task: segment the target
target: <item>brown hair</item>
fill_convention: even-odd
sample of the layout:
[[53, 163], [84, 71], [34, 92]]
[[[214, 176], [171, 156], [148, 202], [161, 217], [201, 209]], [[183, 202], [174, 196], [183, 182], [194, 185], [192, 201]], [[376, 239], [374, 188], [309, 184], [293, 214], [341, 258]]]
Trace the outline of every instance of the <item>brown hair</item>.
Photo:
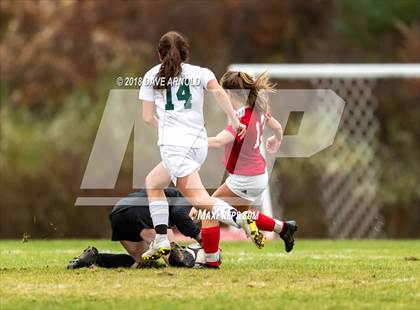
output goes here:
[[168, 83], [168, 79], [178, 76], [181, 72], [181, 63], [187, 60], [189, 56], [189, 46], [188, 41], [185, 36], [178, 32], [174, 31], [171, 31], [166, 33], [160, 38], [157, 49], [162, 62], [160, 69], [156, 76], [157, 80], [160, 81], [161, 78], [164, 78], [164, 83], [158, 82], [155, 88], [166, 88]]
[[248, 96], [246, 100], [246, 105], [252, 108], [256, 108], [260, 112], [264, 114], [268, 112], [269, 108], [267, 94], [267, 92], [260, 93], [260, 90], [264, 90], [270, 92], [274, 92], [276, 84], [269, 82], [268, 76], [265, 72], [256, 77], [256, 80], [250, 75], [244, 72], [232, 71], [227, 71], [222, 77], [220, 81], [221, 86], [225, 89], [240, 89], [249, 90]]

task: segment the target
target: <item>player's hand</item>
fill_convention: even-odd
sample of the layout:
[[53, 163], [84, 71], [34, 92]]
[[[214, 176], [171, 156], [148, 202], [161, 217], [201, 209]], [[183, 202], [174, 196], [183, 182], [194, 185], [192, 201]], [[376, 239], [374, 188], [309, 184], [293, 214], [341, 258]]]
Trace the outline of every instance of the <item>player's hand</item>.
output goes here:
[[239, 139], [243, 139], [246, 133], [246, 126], [243, 124], [239, 122], [235, 125], [233, 125], [233, 127], [237, 133], [237, 135], [241, 138]]
[[270, 154], [274, 154], [278, 152], [280, 145], [280, 141], [277, 137], [273, 136], [272, 136], [268, 138], [266, 142], [266, 151]]

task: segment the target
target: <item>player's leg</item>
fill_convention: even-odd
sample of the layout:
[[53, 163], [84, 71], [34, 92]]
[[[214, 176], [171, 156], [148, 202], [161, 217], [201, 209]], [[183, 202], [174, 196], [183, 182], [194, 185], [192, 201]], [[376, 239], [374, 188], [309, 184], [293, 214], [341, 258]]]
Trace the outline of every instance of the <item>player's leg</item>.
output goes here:
[[[156, 259], [145, 260], [143, 255], [150, 250], [150, 245], [154, 242], [156, 234], [154, 229], [149, 229], [147, 228], [142, 230], [140, 234], [145, 243], [144, 247], [136, 252], [136, 257], [139, 257], [139, 267], [145, 266], [148, 267], [161, 267], [153, 263]], [[169, 263], [169, 256], [172, 251], [174, 247], [174, 237], [172, 229], [167, 229], [167, 236], [170, 243], [170, 253], [166, 254], [161, 253], [161, 256], [168, 265]]]
[[185, 198], [196, 208], [210, 212], [214, 212], [218, 211], [219, 214], [227, 215], [232, 213], [232, 216], [221, 217], [220, 221], [222, 221], [227, 224], [240, 228], [240, 224], [236, 220], [236, 216], [239, 215], [237, 211], [226, 203], [217, 199], [212, 198], [208, 193], [201, 181], [198, 171], [193, 171], [188, 175], [177, 179], [177, 187]]
[[138, 255], [135, 255], [136, 249], [140, 246], [145, 246], [140, 233], [138, 232], [142, 230], [134, 225], [134, 220], [132, 220], [137, 214], [131, 212], [135, 210], [133, 207], [122, 212], [110, 215], [110, 219], [112, 231], [112, 241], [120, 241], [129, 254], [122, 254], [100, 253], [96, 248], [91, 246], [85, 249], [81, 255], [70, 262], [68, 268], [74, 269], [75, 268], [88, 267], [94, 264], [105, 268], [128, 267], [132, 266], [138, 259]]
[[[252, 201], [243, 198], [238, 196], [231, 190], [226, 182], [218, 188], [213, 194], [212, 197], [217, 197], [228, 202], [235, 198], [235, 201], [238, 205], [235, 204], [235, 207], [243, 212], [249, 210], [252, 203]], [[271, 218], [256, 210], [252, 210], [256, 215], [256, 221], [257, 225], [260, 230], [280, 233], [283, 227], [283, 221]]]
[[96, 263], [99, 267], [110, 268], [126, 268], [133, 267], [131, 268], [154, 267], [162, 267], [159, 265], [157, 265], [152, 262], [146, 262], [141, 259], [141, 255], [148, 250], [149, 246], [148, 240], [153, 240], [155, 234], [153, 229], [143, 229], [140, 234], [143, 240], [143, 241], [136, 242], [125, 240], [120, 241], [123, 247], [124, 247], [128, 254], [99, 253], [97, 258]]
[[[149, 228], [145, 228], [144, 230], [143, 228], [140, 234], [141, 238], [146, 242], [146, 246], [148, 246], [155, 238], [156, 234], [154, 229]], [[171, 229], [167, 229], [167, 234], [169, 241], [171, 241], [175, 238]]]
[[[141, 230], [140, 234], [141, 238], [144, 241], [140, 242], [136, 242], [124, 241], [121, 242], [124, 247], [130, 256], [137, 262], [141, 262], [142, 260], [142, 254], [146, 252], [149, 248], [150, 243], [154, 241], [155, 240], [155, 236], [156, 234], [154, 229], [153, 229], [146, 228]], [[167, 229], [168, 240], [173, 240], [173, 234], [171, 229]]]
[[[256, 223], [259, 229], [263, 231], [268, 231], [277, 233], [284, 242], [286, 252], [290, 252], [293, 248], [294, 244], [294, 234], [297, 230], [297, 226], [296, 221], [283, 221], [276, 219], [270, 217], [256, 210], [252, 210], [254, 216], [255, 214]], [[244, 207], [238, 206], [236, 207], [241, 210], [245, 208], [249, 208], [252, 202], [252, 197], [245, 199], [239, 196], [240, 191], [233, 189], [233, 182], [228, 180], [224, 184], [217, 189], [212, 196], [228, 201], [234, 197], [236, 202], [240, 204]], [[265, 240], [261, 240], [263, 246]]]
[[74, 269], [96, 265], [100, 267], [108, 268], [131, 267], [135, 265], [136, 261], [134, 258], [135, 248], [136, 244], [144, 243], [145, 242], [140, 242], [120, 241], [123, 245], [130, 254], [100, 253], [96, 247], [90, 246], [83, 251], [81, 255], [77, 257], [70, 261], [67, 267], [69, 269]]
[[97, 248], [92, 246], [88, 246], [78, 257], [76, 257], [69, 261], [68, 266], [67, 264], [67, 269], [76, 269], [85, 267], [89, 267], [95, 264], [97, 260], [99, 254]]
[[185, 198], [186, 197], [196, 207], [207, 211], [211, 211], [215, 218], [216, 219], [224, 223], [238, 228], [242, 228], [249, 238], [250, 237], [255, 244], [260, 237], [261, 233], [256, 226], [255, 221], [250, 218], [246, 214], [242, 214], [234, 208], [222, 200], [213, 198], [207, 192], [202, 183], [197, 170], [184, 177], [177, 178], [177, 186]]
[[220, 229], [219, 222], [215, 220], [203, 220], [202, 223], [201, 233], [202, 239], [202, 246], [205, 253], [206, 261], [206, 266], [218, 268], [221, 263], [219, 246], [220, 236]]
[[170, 212], [170, 220], [171, 224], [176, 226], [181, 234], [196, 240], [197, 242], [201, 243], [201, 234], [200, 227], [196, 224], [193, 221], [190, 217], [189, 213], [189, 209], [184, 206], [180, 205], [172, 205]]
[[137, 262], [139, 258], [138, 253], [141, 248], [145, 247], [145, 242], [143, 241], [136, 242], [124, 240], [119, 241], [126, 250], [128, 254], [101, 253], [99, 253], [96, 263], [99, 267], [108, 268], [124, 268], [135, 267]]
[[[226, 183], [224, 183], [213, 193], [212, 197], [216, 197], [223, 200], [234, 204], [236, 209], [240, 210], [242, 212], [246, 212], [250, 209], [251, 201], [240, 197], [230, 190]], [[259, 222], [258, 214], [253, 211], [250, 216], [255, 219], [256, 224], [259, 230], [264, 230], [265, 227], [261, 227], [261, 221]], [[259, 239], [256, 240], [256, 245], [260, 248], [264, 247], [265, 242], [265, 238], [263, 234], [259, 234]]]
[[169, 215], [169, 208], [167, 200], [163, 190], [170, 182], [170, 177], [162, 162], [161, 162], [146, 176], [146, 189], [148, 196], [150, 213], [156, 233], [156, 235], [150, 247], [150, 251], [146, 251], [143, 256], [144, 259], [149, 259], [154, 255], [160, 256], [168, 254], [170, 250], [170, 243], [168, 239], [167, 234]]
[[[217, 268], [220, 264], [220, 255], [219, 251], [220, 231], [219, 222], [216, 220], [202, 220], [201, 236], [203, 249], [205, 253], [207, 266]], [[198, 204], [196, 207], [211, 213], [212, 209], [211, 204], [213, 203], [209, 198], [206, 205], [204, 205], [205, 201], [203, 197], [209, 196], [207, 192], [203, 187], [201, 181], [197, 172], [195, 172], [193, 176], [186, 177], [178, 179], [177, 185], [180, 189], [184, 197], [188, 197], [193, 205]], [[191, 190], [199, 188], [197, 191]]]
[[84, 251], [84, 256], [81, 260], [81, 262], [91, 262], [91, 264], [95, 264], [100, 267], [107, 268], [121, 268], [136, 267], [139, 262], [141, 262], [141, 256], [148, 248], [149, 243], [154, 237], [154, 229], [143, 229], [140, 233], [141, 241], [120, 240], [120, 242], [127, 252], [129, 254], [102, 253], [98, 253], [97, 248], [91, 247]]
[[143, 241], [137, 242], [135, 242], [124, 240], [121, 241], [122, 246], [124, 247], [127, 252], [135, 262], [139, 262], [141, 260], [141, 256], [148, 248], [148, 242], [146, 242], [143, 238]]
[[230, 190], [226, 183], [223, 183], [212, 195], [212, 197], [224, 200], [225, 201], [234, 205], [236, 209], [237, 209], [242, 212], [248, 211], [251, 203], [250, 201], [242, 198], [238, 196]]

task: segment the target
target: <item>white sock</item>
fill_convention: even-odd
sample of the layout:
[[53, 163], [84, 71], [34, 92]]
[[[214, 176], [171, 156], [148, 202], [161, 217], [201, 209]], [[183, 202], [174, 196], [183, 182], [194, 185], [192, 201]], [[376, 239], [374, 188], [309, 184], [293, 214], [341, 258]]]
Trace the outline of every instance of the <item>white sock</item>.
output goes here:
[[219, 258], [220, 254], [219, 249], [217, 252], [213, 253], [205, 253], [206, 261], [207, 262], [219, 262]]
[[284, 224], [284, 222], [276, 219], [274, 219], [275, 223], [275, 225], [273, 231], [279, 234], [280, 234], [281, 230], [282, 231]]
[[240, 229], [242, 222], [242, 216], [240, 212], [222, 200], [218, 199], [216, 199], [216, 201], [213, 206], [212, 211], [214, 217], [221, 222], [235, 227]]
[[153, 201], [149, 204], [149, 208], [152, 220], [154, 227], [158, 226], [159, 225], [164, 225], [168, 226], [169, 210], [168, 202], [166, 200], [162, 200], [160, 201]]
[[155, 239], [155, 241], [159, 243], [160, 242], [164, 241], [168, 239], [168, 235], [166, 234], [156, 234]]

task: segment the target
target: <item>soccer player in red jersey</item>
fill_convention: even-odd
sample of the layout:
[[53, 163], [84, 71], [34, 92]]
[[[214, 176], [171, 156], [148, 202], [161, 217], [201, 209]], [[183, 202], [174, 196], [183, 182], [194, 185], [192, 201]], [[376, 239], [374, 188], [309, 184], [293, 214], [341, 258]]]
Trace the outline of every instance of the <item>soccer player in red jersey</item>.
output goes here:
[[[274, 92], [274, 85], [270, 83], [266, 74], [262, 74], [255, 79], [246, 73], [229, 71], [222, 76], [221, 83], [222, 87], [226, 90], [242, 124], [246, 125], [247, 131], [244, 138], [240, 139], [231, 125], [229, 125], [215, 137], [208, 137], [209, 148], [225, 147], [224, 158], [224, 164], [229, 174], [224, 184], [219, 187], [212, 196], [228, 200], [234, 198], [238, 199], [241, 205], [246, 209], [261, 195], [268, 185], [268, 177], [265, 160], [260, 151], [260, 146], [265, 127], [270, 129], [275, 134], [266, 140], [266, 149], [268, 153], [273, 154], [279, 150], [282, 137], [282, 128], [279, 122], [270, 115], [267, 96], [267, 92]], [[294, 233], [297, 229], [296, 221], [280, 221], [258, 212], [256, 222], [259, 229], [278, 233], [285, 243], [285, 252], [290, 252], [294, 245]], [[203, 221], [202, 233], [204, 249], [207, 255], [205, 236], [208, 230], [216, 234], [219, 229], [217, 221]], [[218, 250], [218, 245], [214, 244], [211, 249]], [[210, 260], [212, 255], [208, 255]]]

